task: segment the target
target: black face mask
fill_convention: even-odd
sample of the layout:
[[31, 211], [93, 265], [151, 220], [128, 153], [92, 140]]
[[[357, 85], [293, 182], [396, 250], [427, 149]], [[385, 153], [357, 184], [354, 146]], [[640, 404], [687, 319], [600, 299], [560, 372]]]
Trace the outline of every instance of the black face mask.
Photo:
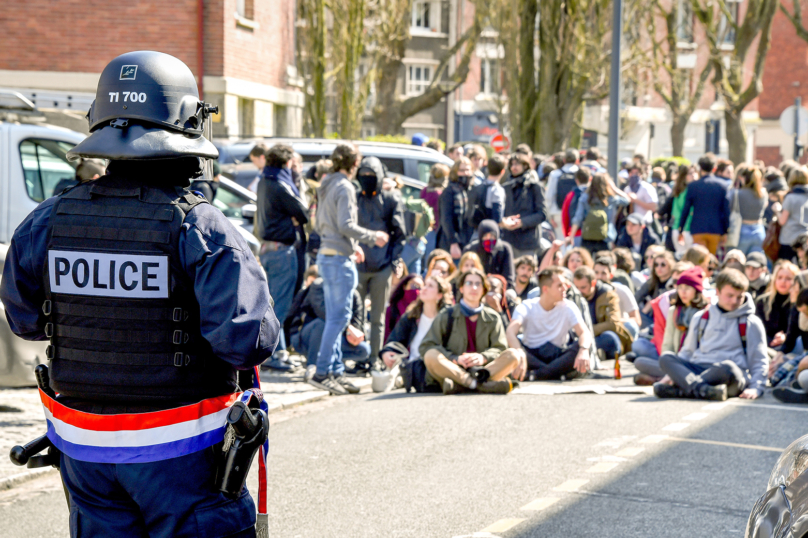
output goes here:
[[378, 180], [375, 174], [362, 174], [358, 175], [357, 179], [360, 184], [362, 190], [362, 194], [367, 197], [371, 197], [376, 195], [378, 190]]
[[470, 176], [469, 176], [458, 176], [458, 178], [457, 182], [467, 189], [470, 184], [471, 178]]

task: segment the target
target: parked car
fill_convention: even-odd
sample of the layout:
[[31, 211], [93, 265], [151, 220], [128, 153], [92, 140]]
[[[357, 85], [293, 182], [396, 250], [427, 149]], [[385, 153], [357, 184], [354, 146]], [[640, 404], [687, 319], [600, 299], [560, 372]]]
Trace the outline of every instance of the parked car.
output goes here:
[[[219, 162], [222, 167], [222, 173], [247, 188], [259, 173], [249, 160], [249, 153], [256, 143], [262, 142], [269, 146], [279, 143], [288, 144], [303, 157], [303, 162], [312, 165], [321, 159], [330, 157], [337, 144], [342, 141], [329, 139], [291, 138], [256, 138], [243, 140], [230, 144], [217, 143], [220, 153]], [[430, 168], [437, 163], [442, 163], [452, 167], [453, 161], [444, 155], [432, 149], [404, 144], [357, 141], [355, 143], [363, 156], [376, 156], [385, 165], [392, 176], [400, 176], [416, 179], [424, 184], [428, 183]]]
[[[0, 276], [14, 230], [39, 203], [54, 195], [55, 188], [60, 181], [75, 178], [75, 163], [67, 160], [66, 153], [86, 137], [82, 134], [59, 127], [43, 124], [44, 117], [38, 114], [32, 103], [17, 93], [0, 91]], [[15, 336], [11, 331], [0, 303], [0, 386], [25, 386], [34, 385], [33, 369], [37, 364], [46, 363], [45, 352], [47, 342], [29, 342]], [[257, 255], [260, 244], [252, 233], [256, 195], [230, 180], [222, 178], [214, 203], [231, 221]]]
[[794, 442], [782, 453], [770, 475], [766, 493], [758, 499], [750, 515], [745, 534], [745, 538], [803, 538], [808, 536], [808, 471], [808, 434]]

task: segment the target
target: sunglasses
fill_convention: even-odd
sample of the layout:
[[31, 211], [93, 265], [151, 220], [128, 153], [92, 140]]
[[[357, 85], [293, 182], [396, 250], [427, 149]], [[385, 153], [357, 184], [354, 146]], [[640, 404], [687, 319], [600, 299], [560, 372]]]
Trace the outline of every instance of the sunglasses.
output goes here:
[[479, 288], [483, 287], [483, 283], [474, 281], [466, 281], [464, 284], [465, 287], [474, 288]]
[[663, 268], [668, 267], [668, 264], [664, 262], [660, 263], [656, 263], [654, 264], [654, 268]]

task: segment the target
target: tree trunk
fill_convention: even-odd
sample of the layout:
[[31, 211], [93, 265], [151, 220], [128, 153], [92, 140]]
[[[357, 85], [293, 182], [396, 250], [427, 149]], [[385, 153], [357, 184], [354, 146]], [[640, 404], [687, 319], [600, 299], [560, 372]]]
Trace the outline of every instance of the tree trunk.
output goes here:
[[515, 102], [519, 107], [519, 123], [515, 125], [516, 139], [519, 143], [523, 142], [535, 147], [536, 139], [536, 122], [531, 120], [534, 116], [535, 107], [539, 105], [536, 102], [534, 38], [536, 26], [536, 18], [538, 11], [538, 1], [520, 1], [519, 12], [520, 27], [519, 32], [519, 72], [518, 81], [519, 89], [518, 93], [519, 101]]
[[315, 0], [315, 8], [316, 26], [309, 28], [313, 36], [313, 53], [314, 54], [312, 80], [313, 96], [311, 97], [313, 101], [311, 121], [313, 135], [320, 138], [325, 137], [326, 121], [326, 91], [325, 87], [326, 55], [327, 26], [325, 22], [325, 0]]
[[745, 126], [742, 117], [742, 111], [735, 111], [728, 108], [725, 111], [726, 137], [729, 148], [729, 159], [737, 166], [746, 160], [747, 150], [747, 136]]
[[672, 153], [674, 157], [683, 157], [684, 136], [685, 130], [689, 120], [689, 118], [684, 117], [680, 114], [672, 113], [673, 119], [670, 132], [672, 147]]

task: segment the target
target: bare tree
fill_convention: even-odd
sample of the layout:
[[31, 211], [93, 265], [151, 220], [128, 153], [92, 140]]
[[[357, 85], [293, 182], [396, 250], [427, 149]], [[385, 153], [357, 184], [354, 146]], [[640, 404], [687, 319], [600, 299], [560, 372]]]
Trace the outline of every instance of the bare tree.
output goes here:
[[326, 53], [328, 38], [328, 27], [326, 17], [326, 0], [299, 0], [297, 25], [299, 29], [296, 33], [297, 41], [296, 47], [298, 68], [304, 78], [306, 90], [304, 117], [305, 131], [317, 137], [325, 137], [327, 119], [326, 110], [326, 74], [327, 58]]
[[[648, 35], [646, 39], [639, 40], [634, 44], [643, 48], [650, 42], [650, 51], [646, 56], [654, 90], [662, 99], [671, 113], [672, 123], [670, 132], [674, 156], [683, 156], [683, 151], [685, 130], [703, 95], [714, 64], [710, 61], [698, 71], [698, 65], [693, 68], [680, 68], [679, 63], [680, 50], [678, 44], [681, 32], [692, 38], [693, 27], [692, 14], [689, 3], [681, 3], [675, 0], [667, 2], [671, 9], [666, 9], [661, 0], [653, 0], [646, 14], [647, 20]], [[665, 24], [660, 40], [657, 36], [657, 23], [660, 19]]]
[[792, 24], [794, 26], [798, 36], [805, 41], [808, 42], [808, 32], [802, 22], [802, 0], [792, 0], [793, 9], [793, 13], [789, 12], [785, 5], [785, 0], [783, 0], [783, 3], [779, 5], [781, 10]]
[[[715, 74], [713, 81], [717, 91], [724, 99], [725, 111], [726, 135], [729, 147], [729, 157], [736, 165], [746, 160], [747, 146], [747, 137], [742, 115], [743, 111], [763, 90], [762, 80], [765, 61], [771, 42], [771, 31], [772, 21], [780, 0], [749, 0], [743, 21], [739, 25], [729, 7], [731, 3], [726, 0], [691, 0], [697, 18], [704, 28]], [[747, 65], [748, 54], [755, 54], [751, 69]], [[734, 36], [734, 44], [728, 37]]]
[[[488, 17], [488, 5], [484, 0], [475, 0], [475, 13], [473, 25], [463, 33], [452, 48], [447, 50], [434, 72], [431, 82], [424, 92], [417, 95], [406, 96], [406, 91], [399, 93], [397, 80], [404, 67], [403, 61], [410, 38], [411, 2], [407, 0], [380, 0], [374, 43], [376, 50], [376, 103], [372, 111], [379, 134], [397, 134], [401, 131], [403, 122], [408, 118], [435, 105], [465, 82], [469, 72], [470, 61]], [[447, 74], [449, 66], [460, 52], [458, 64], [453, 73]]]
[[365, 19], [367, 14], [367, 0], [340, 0], [331, 4], [331, 10], [334, 17], [333, 34], [334, 52], [339, 62], [335, 68], [335, 82], [338, 98], [338, 107], [337, 122], [339, 135], [343, 138], [350, 139], [358, 138], [360, 134], [363, 114], [373, 76], [372, 72], [363, 77], [359, 72], [360, 63], [365, 53], [366, 39]]

